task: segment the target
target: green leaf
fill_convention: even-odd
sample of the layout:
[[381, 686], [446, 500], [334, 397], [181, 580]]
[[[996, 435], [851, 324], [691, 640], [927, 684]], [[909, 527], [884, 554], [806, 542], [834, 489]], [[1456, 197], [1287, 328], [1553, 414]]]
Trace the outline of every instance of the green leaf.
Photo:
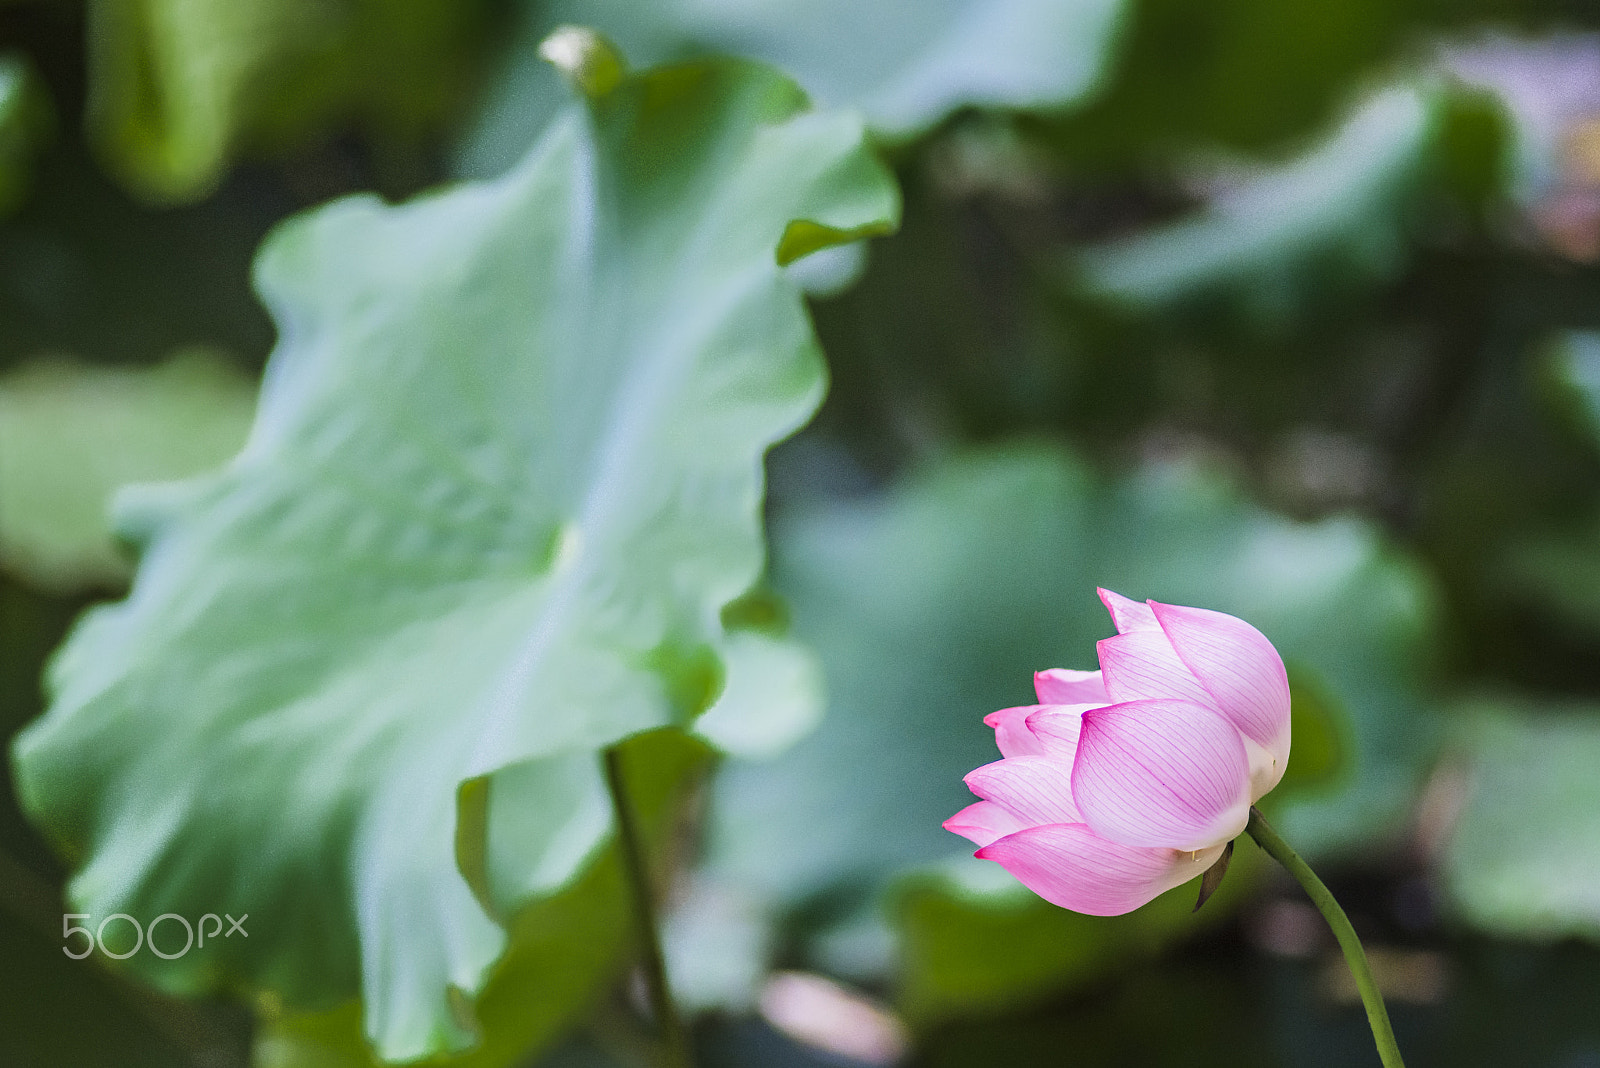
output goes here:
[[213, 467], [234, 454], [244, 442], [254, 401], [254, 384], [231, 363], [206, 349], [177, 352], [157, 368], [139, 369], [93, 366], [65, 360], [38, 360], [0, 377], [0, 564], [36, 585], [57, 590], [125, 583], [131, 568], [115, 544], [108, 517], [111, 492], [124, 483], [182, 478]]
[[1274, 151], [1329, 121], [1349, 99], [1351, 87], [1404, 56], [1420, 29], [1415, 5], [1384, 0], [1350, 0], [1337, 4], [1287, 4], [1274, 0], [1216, 0], [1199, 6], [1191, 0], [1141, 0], [1132, 6], [1123, 59], [1106, 88], [1089, 106], [1064, 118], [1055, 134], [1064, 151], [1092, 165], [1148, 166], [1152, 151], [1220, 146], [1244, 152]]
[[1386, 279], [1402, 266], [1417, 220], [1419, 196], [1432, 177], [1462, 188], [1482, 183], [1474, 172], [1498, 159], [1453, 161], [1453, 148], [1481, 124], [1482, 115], [1443, 88], [1423, 84], [1393, 86], [1372, 94], [1327, 137], [1300, 156], [1277, 165], [1252, 167], [1218, 183], [1207, 204], [1189, 217], [1075, 255], [1073, 268], [1086, 292], [1136, 306], [1158, 306], [1231, 294], [1265, 317], [1281, 316], [1329, 280]]
[[[570, 107], [511, 175], [389, 208], [371, 196], [345, 199], [282, 226], [259, 255], [256, 283], [282, 329], [247, 447], [222, 473], [126, 499], [121, 528], [147, 546], [130, 599], [89, 613], [56, 657], [50, 711], [14, 747], [21, 795], [29, 812], [81, 866], [69, 888], [77, 909], [95, 915], [249, 913], [251, 938], [218, 941], [171, 963], [141, 954], [127, 963], [173, 992], [239, 985], [309, 1010], [363, 995], [366, 1033], [381, 1057], [404, 1060], [469, 1047], [478, 1037], [470, 1009], [505, 946], [504, 921], [568, 884], [605, 837], [596, 751], [634, 733], [693, 722], [744, 663], [719, 616], [762, 571], [762, 453], [811, 416], [823, 389], [823, 365], [798, 293], [775, 254], [792, 221], [808, 220], [852, 238], [891, 228], [897, 191], [850, 116], [807, 112], [799, 88], [766, 67], [709, 60], [630, 76], [608, 94]], [[728, 684], [719, 719], [759, 717], [770, 698], [757, 686]]]
[[[507, 950], [479, 996], [476, 1011], [484, 1041], [475, 1050], [447, 1061], [451, 1068], [496, 1068], [525, 1062], [531, 1050], [542, 1048], [570, 1026], [616, 974], [622, 953], [633, 943], [628, 885], [615, 846], [610, 846], [568, 886], [528, 907], [511, 923]], [[669, 730], [632, 738], [623, 745], [630, 800], [658, 854], [665, 854], [681, 794], [708, 770], [710, 752], [704, 744]], [[362, 1038], [361, 1005], [353, 1002], [322, 1013], [272, 1017], [260, 1029], [255, 1052], [255, 1068], [364, 1068], [378, 1063]]]
[[1093, 90], [1102, 75], [1124, 5], [1118, 0], [932, 0], [918, 4], [864, 3], [846, 0], [797, 3], [792, 0], [754, 4], [730, 0], [690, 0], [679, 5], [681, 34], [705, 48], [731, 50], [763, 58], [790, 71], [820, 103], [861, 108], [874, 130], [887, 137], [906, 137], [928, 128], [960, 107], [1052, 108], [1073, 102]]
[[487, 9], [483, 0], [184, 0], [94, 0], [90, 5], [90, 131], [116, 172], [140, 196], [160, 202], [196, 200], [211, 192], [238, 151], [296, 145], [354, 118], [392, 140], [410, 140], [448, 114], [460, 100]]
[[[1298, 792], [1275, 795], [1275, 820], [1302, 851], [1318, 855], [1361, 848], [1402, 826], [1430, 743], [1418, 672], [1429, 616], [1426, 584], [1366, 523], [1343, 519], [1303, 525], [1254, 508], [1217, 474], [1182, 466], [1153, 468], [1125, 480], [1100, 481], [1065, 453], [1040, 445], [969, 453], [926, 468], [883, 498], [815, 504], [775, 518], [772, 580], [791, 605], [794, 632], [822, 655], [832, 704], [821, 728], [772, 762], [729, 761], [715, 786], [710, 864], [717, 873], [787, 907], [885, 883], [903, 869], [938, 862], [967, 848], [939, 824], [971, 800], [961, 777], [996, 756], [984, 714], [1032, 700], [1032, 671], [1050, 666], [1093, 668], [1096, 640], [1112, 632], [1094, 587], [1232, 612], [1258, 625], [1293, 665], [1302, 695], [1310, 680], [1333, 695], [1311, 711], [1314, 773]], [[1067, 974], [1071, 969], [1051, 950], [1037, 967], [1010, 966], [998, 941], [992, 961], [972, 973], [996, 974], [995, 997], [1003, 996], [1005, 976]], [[908, 992], [957, 981], [903, 972]], [[928, 1012], [958, 999], [912, 993]], [[1348, 767], [1336, 776], [1332, 765], [1334, 738]], [[952, 928], [947, 936], [977, 948], [983, 941]], [[1185, 888], [1181, 912], [1193, 908], [1193, 888]], [[1350, 722], [1330, 725], [1343, 708]]]
[[1446, 840], [1440, 866], [1448, 892], [1465, 919], [1497, 935], [1548, 940], [1572, 936], [1600, 939], [1600, 787], [1600, 711], [1593, 708], [1536, 708], [1505, 702], [1488, 702], [1464, 713], [1455, 755], [1442, 772], [1441, 787], [1460, 813]]
[[528, 5], [521, 45], [500, 78], [481, 119], [463, 149], [463, 170], [474, 175], [499, 173], [537, 135], [553, 109], [556, 96], [548, 74], [532, 61], [533, 45], [563, 22], [591, 25], [615, 37], [637, 61], [655, 61], [684, 55], [731, 53], [771, 62], [792, 74], [819, 105], [859, 108], [876, 134], [893, 139], [913, 137], [962, 107], [1058, 108], [1075, 102], [1090, 94], [1102, 78], [1125, 6], [1122, 0], [920, 0], [914, 3], [849, 0], [762, 0], [557, 0]]
[[1360, 107], [1332, 136], [1305, 155], [1219, 191], [1198, 215], [1079, 255], [1083, 286], [1092, 292], [1133, 303], [1160, 304], [1191, 295], [1207, 287], [1283, 279], [1288, 261], [1331, 253], [1345, 255], [1366, 271], [1392, 271], [1403, 249], [1393, 213], [1403, 190], [1414, 182], [1428, 134], [1429, 108], [1424, 94], [1412, 88], [1394, 88], [1380, 93]]

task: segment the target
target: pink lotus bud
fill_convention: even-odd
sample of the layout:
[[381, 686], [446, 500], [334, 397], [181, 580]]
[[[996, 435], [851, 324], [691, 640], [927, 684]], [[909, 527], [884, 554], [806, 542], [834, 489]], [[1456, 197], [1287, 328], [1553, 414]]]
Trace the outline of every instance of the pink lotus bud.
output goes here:
[[1135, 601], [1099, 590], [1119, 634], [1097, 643], [1101, 671], [1048, 670], [1034, 676], [1039, 703], [989, 714], [1003, 759], [972, 771], [964, 781], [981, 799], [947, 820], [943, 826], [978, 843], [977, 857], [996, 861], [1042, 897], [1062, 907], [1095, 915], [1123, 914], [1204, 873], [1245, 828], [1250, 806], [1281, 780], [1290, 747], [1290, 694], [1282, 659], [1260, 631], [1233, 616], [1203, 609]]

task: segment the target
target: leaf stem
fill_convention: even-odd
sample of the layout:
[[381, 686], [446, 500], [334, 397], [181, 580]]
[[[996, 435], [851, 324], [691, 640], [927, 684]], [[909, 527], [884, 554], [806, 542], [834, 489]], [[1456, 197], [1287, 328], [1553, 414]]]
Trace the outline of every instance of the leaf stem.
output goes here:
[[642, 965], [651, 1008], [661, 1039], [663, 1068], [694, 1068], [686, 1029], [676, 1009], [669, 987], [646, 858], [636, 818], [625, 789], [620, 745], [604, 749], [604, 767], [616, 822], [623, 865], [629, 884], [642, 951]]
[[1268, 825], [1258, 810], [1252, 806], [1246, 830], [1260, 847], [1283, 866], [1300, 883], [1328, 923], [1344, 954], [1361, 996], [1381, 1061], [1385, 1068], [1405, 1068], [1395, 1039], [1385, 1005], [1360, 941], [1342, 908], [1325, 885], [1298, 854]]

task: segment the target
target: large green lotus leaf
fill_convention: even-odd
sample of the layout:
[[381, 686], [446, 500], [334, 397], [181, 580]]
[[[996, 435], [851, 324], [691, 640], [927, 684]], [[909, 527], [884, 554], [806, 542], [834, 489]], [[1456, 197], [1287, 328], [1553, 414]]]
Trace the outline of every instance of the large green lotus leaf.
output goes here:
[[1481, 928], [1500, 935], [1548, 940], [1572, 936], [1600, 939], [1600, 775], [1600, 711], [1593, 708], [1529, 708], [1526, 703], [1489, 702], [1464, 714], [1455, 754], [1442, 771], [1444, 788], [1461, 810], [1444, 843], [1441, 866], [1446, 888], [1463, 917]]
[[382, 135], [408, 137], [442, 118], [459, 100], [485, 15], [483, 0], [153, 0], [94, 0], [90, 5], [90, 129], [114, 168], [135, 192], [158, 201], [198, 200], [213, 189], [240, 148], [280, 147], [325, 131], [336, 122], [360, 119]]
[[[454, 1068], [497, 1068], [520, 1063], [561, 1034], [615, 976], [624, 951], [634, 943], [628, 884], [613, 844], [568, 885], [524, 909], [510, 925], [510, 943], [477, 1001], [477, 1018], [484, 1039], [474, 1050], [443, 1062]], [[655, 844], [657, 865], [665, 860], [680, 796], [708, 771], [710, 751], [704, 744], [672, 730], [638, 736], [622, 744], [623, 765], [630, 798], [647, 839]], [[362, 1038], [360, 1003], [351, 1003], [320, 1013], [283, 1016], [264, 1020], [257, 1037], [256, 1068], [365, 1068], [378, 1063]]]
[[1408, 242], [1418, 225], [1419, 201], [1426, 188], [1474, 189], [1494, 180], [1476, 172], [1497, 165], [1493, 127], [1481, 102], [1466, 100], [1438, 86], [1423, 83], [1394, 85], [1371, 94], [1330, 134], [1301, 155], [1279, 164], [1257, 167], [1220, 182], [1203, 208], [1174, 222], [1074, 255], [1077, 283], [1090, 293], [1136, 306], [1159, 306], [1231, 293], [1262, 315], [1281, 315], [1318, 286], [1389, 277], [1404, 263]]
[[[992, 732], [980, 722], [989, 710], [1032, 701], [1032, 672], [1043, 667], [1094, 667], [1096, 640], [1113, 632], [1094, 588], [1233, 612], [1259, 626], [1284, 653], [1297, 684], [1297, 751], [1273, 818], [1297, 847], [1314, 854], [1353, 850], [1401, 827], [1431, 738], [1417, 671], [1429, 612], [1423, 580], [1368, 524], [1346, 519], [1300, 524], [1253, 507], [1223, 478], [1189, 466], [1157, 467], [1124, 479], [1099, 480], [1063, 451], [1036, 445], [963, 454], [923, 470], [882, 498], [812, 504], [774, 518], [772, 580], [792, 606], [794, 632], [819, 651], [829, 679], [830, 713], [819, 730], [773, 761], [730, 760], [715, 785], [712, 868], [781, 906], [884, 882], [899, 872], [971, 851], [939, 824], [971, 799], [961, 777], [996, 757]], [[1020, 907], [1014, 895], [988, 908], [990, 914]], [[1336, 772], [1329, 749], [1343, 755]]]
[[[570, 879], [607, 830], [590, 815], [596, 750], [637, 732], [691, 721], [722, 690], [723, 611], [761, 572], [762, 453], [810, 416], [823, 389], [823, 365], [798, 293], [779, 261], [891, 227], [898, 205], [893, 181], [865, 147], [858, 119], [808, 111], [799, 88], [769, 69], [739, 61], [709, 61], [596, 82], [590, 62], [572, 70], [596, 94], [565, 112], [513, 174], [392, 208], [369, 196], [342, 200], [284, 225], [262, 248], [256, 284], [281, 327], [248, 445], [216, 475], [124, 497], [121, 529], [146, 547], [130, 598], [87, 614], [52, 664], [52, 708], [15, 743], [24, 806], [80, 867], [69, 888], [76, 908], [91, 915], [250, 914], [250, 938], [221, 939], [170, 963], [142, 953], [127, 963], [173, 992], [233, 985], [265, 992], [292, 1008], [326, 1006], [362, 993], [366, 1032], [381, 1057], [404, 1060], [474, 1042], [470, 1006], [505, 944], [501, 922]], [[731, 681], [716, 718], [738, 720], [792, 700]], [[581, 33], [557, 53], [574, 62], [606, 51]], [[527, 765], [565, 777], [559, 791]], [[730, 676], [758, 661], [739, 653]]]
[[1059, 108], [1084, 98], [1102, 81], [1125, 6], [1122, 0], [728, 0], [555, 0], [528, 5], [522, 36], [463, 151], [462, 168], [471, 175], [495, 174], [514, 161], [547, 121], [558, 98], [552, 78], [532, 58], [534, 45], [553, 27], [566, 22], [593, 25], [615, 36], [632, 55], [659, 59], [689, 54], [731, 53], [774, 63], [792, 74], [820, 105], [861, 109], [876, 134], [893, 138], [911, 137], [964, 106]]
[[215, 467], [238, 451], [248, 432], [255, 394], [254, 384], [230, 362], [207, 350], [186, 350], [149, 369], [103, 367], [64, 360], [39, 360], [0, 376], [0, 564], [36, 585], [56, 589], [123, 583], [130, 572], [128, 558], [115, 547], [108, 507], [114, 490], [125, 483], [181, 478]]

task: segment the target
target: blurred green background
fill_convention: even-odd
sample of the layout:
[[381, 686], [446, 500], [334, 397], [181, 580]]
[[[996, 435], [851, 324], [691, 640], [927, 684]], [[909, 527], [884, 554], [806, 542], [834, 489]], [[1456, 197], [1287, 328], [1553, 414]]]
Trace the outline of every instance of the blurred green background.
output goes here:
[[[570, 94], [536, 48], [560, 24], [597, 26], [639, 67], [713, 53], [750, 56], [794, 76], [820, 108], [858, 111], [905, 198], [899, 232], [796, 264], [832, 384], [815, 420], [768, 455], [766, 580], [740, 607], [812, 650], [826, 679], [826, 716], [799, 740], [724, 758], [676, 809], [667, 953], [705, 1065], [1336, 1066], [1378, 1063], [1337, 951], [1295, 886], [1244, 843], [1224, 891], [1195, 917], [1187, 887], [1128, 917], [1094, 920], [1044, 906], [938, 826], [968, 799], [960, 776], [994, 756], [983, 714], [1028, 698], [1033, 669], [1093, 666], [1094, 641], [1110, 632], [1093, 588], [1234, 612], [1259, 626], [1286, 657], [1295, 694], [1295, 757], [1266, 811], [1335, 889], [1367, 943], [1410, 1065], [1600, 1068], [1600, 10], [1584, 3], [1402, 0], [928, 0], [0, 0], [0, 731], [8, 738], [43, 711], [42, 669], [82, 608], [123, 595], [134, 569], [105, 517], [113, 488], [215, 468], [243, 445], [276, 326], [251, 290], [251, 257], [280, 220], [349, 192], [375, 191], [392, 201], [503, 173], [526, 153]], [[128, 972], [61, 957], [57, 925], [67, 868], [18, 810], [7, 769], [0, 797], [0, 1065], [268, 1065], [286, 1068], [367, 1064], [354, 1004], [308, 1017], [238, 994], [185, 1002], [153, 991]], [[638, 1010], [618, 949], [599, 934], [582, 967], [557, 943], [528, 967], [591, 975], [545, 1006], [519, 1005], [474, 1065], [645, 1064]], [[598, 868], [524, 924], [526, 938], [586, 921], [616, 873]]]

